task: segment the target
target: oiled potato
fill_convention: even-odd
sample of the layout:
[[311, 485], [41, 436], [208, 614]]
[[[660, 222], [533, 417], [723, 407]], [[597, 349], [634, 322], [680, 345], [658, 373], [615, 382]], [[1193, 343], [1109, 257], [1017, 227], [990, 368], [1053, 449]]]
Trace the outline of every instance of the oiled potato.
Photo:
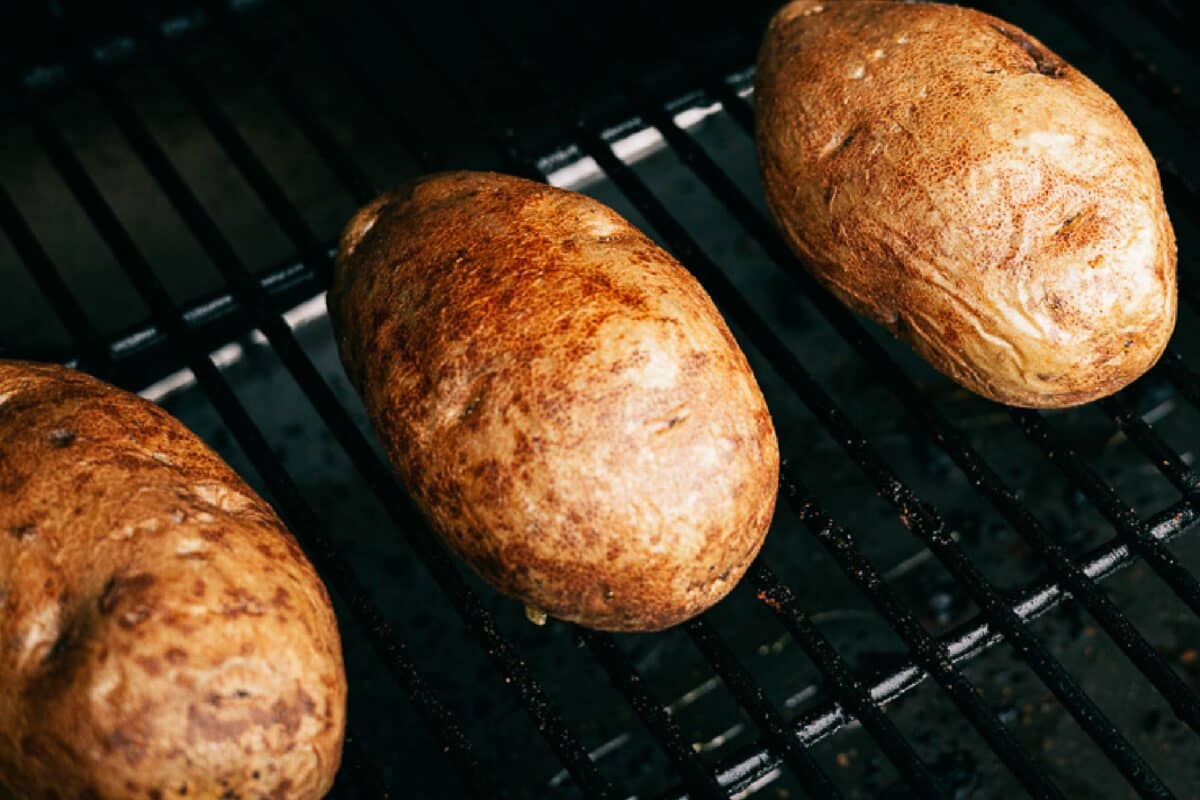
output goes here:
[[335, 620], [322, 584], [279, 519], [225, 463], [175, 419], [147, 401], [63, 367], [0, 360], [0, 798], [320, 798], [328, 791], [341, 758], [346, 687]]
[[492, 586], [525, 602], [535, 617], [543, 613], [599, 629], [645, 632], [675, 624], [707, 608], [730, 591], [758, 551], [773, 513], [779, 453], [770, 416], [745, 359], [705, 292], [679, 264], [613, 211], [590, 198], [517, 178], [491, 173], [454, 172], [427, 177], [383, 196], [358, 212], [343, 235], [328, 301], [344, 363], [398, 472], [436, 529]]
[[1154, 365], [1172, 332], [1176, 314], [1175, 244], [1154, 161], [1127, 118], [1102, 90], [1028, 34], [994, 17], [956, 6], [851, 0], [796, 0], [775, 14], [761, 48], [756, 79], [757, 145], [768, 206], [784, 235], [822, 283], [851, 308], [883, 324], [943, 372], [982, 396], [1025, 407], [1067, 407], [1111, 394]]

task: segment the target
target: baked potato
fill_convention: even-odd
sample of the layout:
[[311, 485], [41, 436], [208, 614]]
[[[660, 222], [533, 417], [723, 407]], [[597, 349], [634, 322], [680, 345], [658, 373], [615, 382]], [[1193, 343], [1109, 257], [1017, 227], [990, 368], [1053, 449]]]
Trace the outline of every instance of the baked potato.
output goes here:
[[336, 623], [324, 587], [279, 518], [223, 461], [177, 421], [149, 402], [64, 367], [0, 360], [0, 716], [0, 798], [323, 798], [339, 765], [344, 726], [346, 687]]
[[971, 9], [931, 3], [904, 4], [871, 0], [794, 0], [777, 11], [761, 45], [755, 82], [757, 147], [767, 204], [782, 234], [819, 281], [853, 310], [882, 324], [940, 370], [974, 392], [1010, 405], [1061, 408], [1115, 393], [1150, 368], [1165, 349], [1176, 319], [1175, 242], [1154, 160], [1125, 115], [1108, 95], [1035, 38], [1007, 22]]
[[524, 602], [535, 621], [547, 615], [597, 629], [640, 632], [666, 628], [702, 611], [728, 593], [757, 554], [772, 516], [778, 477], [778, 449], [769, 412], [744, 356], [704, 290], [686, 270], [614, 211], [583, 195], [495, 173], [453, 172], [424, 177], [382, 196], [359, 211], [343, 232], [328, 301], [342, 360], [399, 475], [437, 532], [493, 587]]

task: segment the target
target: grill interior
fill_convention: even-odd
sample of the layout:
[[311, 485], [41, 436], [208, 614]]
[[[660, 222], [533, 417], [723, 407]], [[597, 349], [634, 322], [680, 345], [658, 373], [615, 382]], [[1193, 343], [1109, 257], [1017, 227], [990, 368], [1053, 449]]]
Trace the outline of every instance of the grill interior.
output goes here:
[[[1115, 398], [1062, 413], [1017, 412], [968, 395], [817, 288], [776, 236], [763, 210], [754, 165], [749, 68], [772, 2], [708, 11], [677, 5], [534, 3], [502, 6], [455, 0], [418, 9], [380, 1], [211, 2], [126, 14], [63, 3], [9, 36], [0, 165], [0, 352], [73, 364], [157, 400], [205, 438], [275, 505], [327, 582], [339, 611], [351, 684], [349, 741], [336, 795], [575, 797], [1015, 796], [1194, 796], [1200, 783], [1194, 736], [1200, 731], [1200, 547], [1188, 533], [1200, 514], [1200, 484], [1191, 466], [1200, 436], [1200, 297], [1193, 285], [1197, 217], [1196, 68], [1187, 31], [1195, 12], [1167, 0], [1019, 4], [975, 3], [1026, 28], [1102, 85], [1126, 110], [1158, 158], [1179, 243], [1181, 307], [1178, 331], [1160, 366]], [[392, 476], [337, 360], [323, 304], [333, 240], [355, 207], [409, 174], [452, 167], [493, 168], [578, 189], [606, 201], [670, 249], [712, 294], [751, 360], [775, 417], [785, 461], [779, 510], [763, 554], [731, 597], [700, 619], [660, 635], [610, 637], [555, 622], [537, 628], [442, 550]]]

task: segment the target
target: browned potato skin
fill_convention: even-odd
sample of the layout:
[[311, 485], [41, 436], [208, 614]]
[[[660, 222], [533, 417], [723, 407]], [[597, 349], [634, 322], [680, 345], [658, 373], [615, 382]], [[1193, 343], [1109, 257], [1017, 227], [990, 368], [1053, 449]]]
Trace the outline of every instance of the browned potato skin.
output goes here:
[[344, 231], [328, 301], [344, 363], [402, 479], [438, 532], [494, 587], [551, 616], [608, 631], [649, 631], [668, 627], [701, 612], [729, 592], [758, 552], [772, 515], [778, 476], [778, 448], [767, 408], [743, 355], [702, 287], [678, 263], [612, 210], [582, 195], [495, 173], [454, 172], [426, 177], [379, 198], [359, 212]]
[[1033, 37], [999, 19], [965, 8], [927, 3], [799, 0], [785, 5], [772, 20], [760, 52], [756, 81], [757, 145], [768, 206], [789, 243], [822, 283], [852, 309], [885, 325], [940, 370], [968, 388], [993, 400], [1024, 407], [1071, 407], [1115, 392], [1152, 367], [1165, 348], [1176, 318], [1175, 243], [1154, 161], [1129, 121], [1110, 97]]
[[335, 620], [322, 583], [276, 515], [223, 461], [175, 419], [145, 400], [63, 367], [0, 360], [0, 725], [0, 796], [80, 798], [317, 798], [326, 795], [340, 762], [346, 687]]

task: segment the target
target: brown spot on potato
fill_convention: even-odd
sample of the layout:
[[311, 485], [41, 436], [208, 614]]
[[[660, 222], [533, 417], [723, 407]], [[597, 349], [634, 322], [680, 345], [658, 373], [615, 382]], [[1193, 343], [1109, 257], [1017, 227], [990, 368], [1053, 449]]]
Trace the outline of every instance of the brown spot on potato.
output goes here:
[[162, 662], [157, 658], [150, 656], [139, 656], [134, 659], [143, 669], [148, 675], [156, 676], [162, 673]]
[[174, 666], [179, 666], [188, 662], [188, 655], [186, 651], [180, 648], [174, 647], [170, 647], [164, 653], [164, 657], [168, 663]]
[[18, 540], [28, 539], [36, 537], [38, 529], [35, 523], [26, 523], [9, 529], [12, 536]]
[[119, 603], [127, 599], [136, 599], [140, 597], [152, 586], [156, 583], [156, 577], [147, 573], [139, 573], [125, 576], [114, 575], [107, 581], [98, 600], [98, 608], [102, 615], [110, 615]]
[[59, 428], [51, 431], [48, 436], [49, 441], [52, 447], [56, 449], [62, 449], [70, 446], [75, 442], [77, 435], [75, 431], [65, 428]]
[[1018, 46], [1029, 56], [1033, 63], [1034, 71], [1046, 76], [1054, 78], [1062, 78], [1066, 72], [1066, 65], [1061, 59], [1023, 31], [1003, 23], [997, 22], [991, 25], [992, 28]]

